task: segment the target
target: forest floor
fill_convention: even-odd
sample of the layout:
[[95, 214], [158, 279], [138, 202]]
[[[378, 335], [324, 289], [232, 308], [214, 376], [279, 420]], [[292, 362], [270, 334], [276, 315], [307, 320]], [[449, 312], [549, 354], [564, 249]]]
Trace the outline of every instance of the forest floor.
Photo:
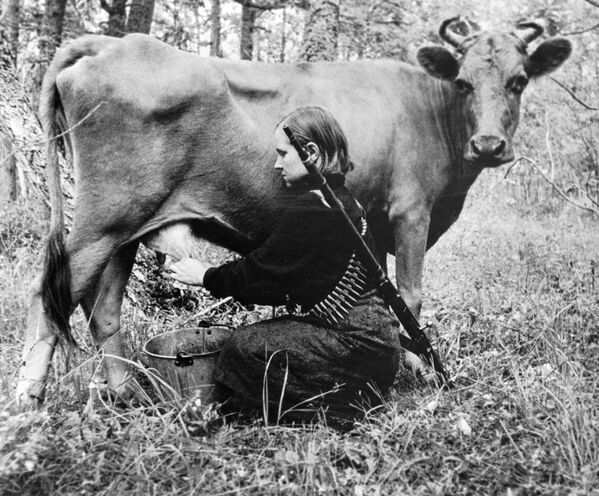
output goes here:
[[[0, 228], [0, 494], [123, 494], [138, 495], [205, 494], [494, 495], [599, 495], [599, 223], [572, 210], [541, 213], [474, 195], [457, 223], [428, 254], [425, 266], [423, 319], [435, 323], [431, 334], [457, 385], [452, 391], [440, 391], [403, 372], [383, 408], [371, 413], [350, 432], [342, 433], [320, 424], [298, 429], [265, 424], [260, 418], [250, 425], [230, 424], [205, 437], [189, 435], [181, 416], [183, 403], [154, 394], [154, 401], [124, 409], [88, 399], [90, 371], [97, 362], [80, 316], [74, 319], [82, 349], [71, 358], [67, 374], [53, 374], [42, 409], [20, 413], [12, 400], [26, 316], [27, 293], [46, 226], [37, 210], [21, 205], [4, 212]], [[165, 330], [165, 320], [147, 317], [128, 302], [125, 306], [124, 324], [135, 359], [141, 358], [140, 347], [149, 336]], [[261, 310], [246, 311], [230, 305], [215, 310], [241, 321], [258, 317]]]

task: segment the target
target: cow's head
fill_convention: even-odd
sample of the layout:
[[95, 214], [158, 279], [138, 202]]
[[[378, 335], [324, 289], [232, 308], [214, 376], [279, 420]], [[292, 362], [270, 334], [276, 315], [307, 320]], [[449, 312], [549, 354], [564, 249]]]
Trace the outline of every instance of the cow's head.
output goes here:
[[535, 22], [518, 23], [516, 31], [509, 33], [482, 31], [472, 35], [462, 36], [449, 28], [460, 18], [451, 18], [442, 23], [439, 32], [441, 38], [457, 49], [455, 55], [441, 46], [421, 47], [417, 56], [419, 62], [426, 71], [434, 77], [452, 82], [463, 103], [468, 139], [464, 146], [464, 160], [486, 166], [494, 166], [513, 160], [514, 156], [512, 140], [519, 118], [520, 97], [530, 78], [538, 77], [557, 69], [571, 54], [571, 43], [565, 38], [554, 38], [544, 41], [529, 55], [527, 51], [527, 45], [543, 33], [543, 28]]

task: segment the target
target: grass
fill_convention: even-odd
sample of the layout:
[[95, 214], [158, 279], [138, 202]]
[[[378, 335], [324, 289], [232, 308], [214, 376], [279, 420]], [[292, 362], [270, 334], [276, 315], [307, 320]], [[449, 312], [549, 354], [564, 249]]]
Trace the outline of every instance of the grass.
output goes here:
[[[0, 317], [3, 327], [0, 342], [0, 417], [0, 494], [237, 494], [576, 495], [599, 494], [599, 311], [598, 288], [599, 234], [596, 221], [571, 210], [536, 214], [484, 195], [484, 180], [476, 189], [456, 226], [427, 254], [423, 318], [435, 324], [431, 334], [455, 379], [456, 389], [443, 393], [402, 373], [383, 408], [370, 414], [349, 433], [341, 433], [321, 424], [300, 428], [265, 426], [259, 418], [252, 424], [230, 424], [207, 437], [190, 437], [182, 421], [181, 402], [157, 398], [135, 407], [121, 408], [89, 399], [87, 385], [96, 360], [80, 317], [75, 319], [85, 349], [71, 357], [69, 374], [52, 376], [43, 409], [20, 413], [11, 402], [26, 315], [27, 287], [33, 274], [44, 224], [35, 208], [21, 205], [6, 211], [0, 224]], [[185, 307], [169, 314], [154, 315], [128, 303], [124, 318], [132, 359], [139, 359], [141, 346], [148, 337], [190, 317]], [[232, 302], [215, 309], [209, 317], [237, 325], [268, 315], [268, 309], [245, 309]]]

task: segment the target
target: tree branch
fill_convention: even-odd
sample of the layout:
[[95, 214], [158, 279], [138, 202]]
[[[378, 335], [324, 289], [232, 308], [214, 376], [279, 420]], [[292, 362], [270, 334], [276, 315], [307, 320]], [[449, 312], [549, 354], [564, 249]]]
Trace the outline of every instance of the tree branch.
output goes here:
[[592, 107], [588, 105], [585, 103], [574, 94], [572, 90], [571, 90], [566, 86], [562, 83], [553, 77], [549, 76], [551, 80], [555, 82], [557, 84], [567, 92], [568, 92], [571, 97], [581, 105], [587, 109], [590, 110], [594, 111], [598, 111], [599, 109], [599, 108]]
[[[597, 207], [599, 207], [599, 201], [593, 198], [592, 196], [593, 192], [590, 191], [592, 179], [592, 177], [594, 172], [593, 170], [589, 170], [587, 175], [587, 179], [585, 183], [585, 193], [588, 199]], [[597, 190], [597, 187], [594, 188]]]
[[[595, 215], [599, 216], [599, 209], [588, 206], [575, 201], [572, 199], [563, 191], [545, 174], [535, 161], [525, 156], [520, 156], [514, 163], [510, 168], [510, 170], [518, 163], [525, 162], [533, 166], [533, 167], [541, 176], [544, 179], [551, 185], [553, 190], [560, 196], [568, 202], [576, 207], [589, 212], [593, 213]], [[592, 202], [590, 198], [588, 199]]]
[[560, 33], [564, 36], [568, 36], [579, 35], [593, 30], [599, 28], [599, 23], [587, 28], [578, 31], [574, 31], [565, 33]]
[[583, 0], [585, 1], [591, 5], [593, 5], [595, 7], [599, 8], [599, 1], [595, 0]]
[[270, 0], [266, 1], [252, 0], [233, 0], [237, 3], [247, 7], [262, 10], [273, 10], [283, 8], [289, 5], [286, 0]]
[[4, 162], [12, 156], [16, 154], [41, 145], [46, 144], [50, 141], [60, 138], [66, 135], [79, 126], [85, 121], [93, 115], [100, 107], [106, 104], [106, 101], [102, 101], [86, 114], [85, 116], [72, 126], [58, 134], [53, 136], [51, 136], [47, 139], [41, 139], [37, 141], [31, 142], [21, 146], [13, 150], [13, 151], [0, 161], [0, 167], [3, 166]]
[[309, 10], [310, 6], [310, 0], [292, 0], [291, 5], [292, 5], [298, 8], [306, 10]]

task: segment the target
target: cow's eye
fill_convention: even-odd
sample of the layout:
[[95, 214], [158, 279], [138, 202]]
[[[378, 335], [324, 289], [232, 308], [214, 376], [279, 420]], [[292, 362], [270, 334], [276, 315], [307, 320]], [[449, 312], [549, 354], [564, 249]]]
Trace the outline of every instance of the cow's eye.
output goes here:
[[528, 83], [528, 78], [523, 75], [517, 75], [510, 80], [508, 84], [508, 88], [512, 91], [517, 94], [521, 94], [527, 85]]
[[474, 89], [471, 83], [463, 79], [456, 79], [454, 82], [456, 88], [459, 92], [463, 94], [467, 94], [472, 93]]

